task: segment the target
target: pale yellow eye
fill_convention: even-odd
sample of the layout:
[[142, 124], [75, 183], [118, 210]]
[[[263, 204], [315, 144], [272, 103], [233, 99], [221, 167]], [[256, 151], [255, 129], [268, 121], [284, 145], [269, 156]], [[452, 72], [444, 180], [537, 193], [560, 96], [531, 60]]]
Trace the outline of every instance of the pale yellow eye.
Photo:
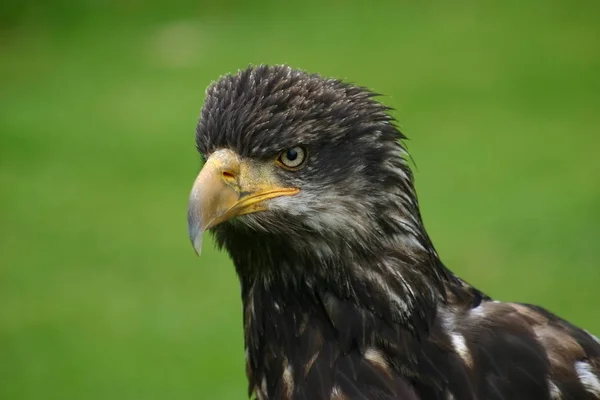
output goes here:
[[304, 148], [297, 146], [284, 151], [279, 155], [278, 162], [283, 166], [289, 169], [296, 169], [300, 167], [304, 163], [306, 156], [306, 152]]

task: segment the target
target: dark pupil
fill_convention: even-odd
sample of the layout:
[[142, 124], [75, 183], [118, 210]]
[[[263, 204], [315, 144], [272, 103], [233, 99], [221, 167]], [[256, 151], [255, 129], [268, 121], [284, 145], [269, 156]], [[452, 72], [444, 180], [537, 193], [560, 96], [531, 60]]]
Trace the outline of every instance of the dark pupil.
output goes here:
[[291, 149], [287, 151], [286, 156], [289, 159], [287, 160], [293, 161], [298, 157], [298, 153], [296, 150], [292, 149]]

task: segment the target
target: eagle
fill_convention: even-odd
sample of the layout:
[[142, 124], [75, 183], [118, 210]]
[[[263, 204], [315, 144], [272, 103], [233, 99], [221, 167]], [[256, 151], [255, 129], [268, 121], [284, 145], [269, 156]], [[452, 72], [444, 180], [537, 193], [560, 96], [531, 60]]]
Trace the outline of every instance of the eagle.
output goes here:
[[591, 334], [536, 305], [496, 301], [450, 271], [440, 259], [423, 225], [403, 133], [377, 94], [361, 86], [282, 65], [256, 65], [222, 77], [208, 87], [194, 137], [203, 165], [192, 187], [188, 207], [188, 232], [196, 252], [200, 254], [203, 232], [210, 231], [218, 248], [227, 251], [236, 269], [241, 289], [248, 396], [260, 400], [341, 400], [368, 399], [439, 400], [600, 399], [600, 342]]

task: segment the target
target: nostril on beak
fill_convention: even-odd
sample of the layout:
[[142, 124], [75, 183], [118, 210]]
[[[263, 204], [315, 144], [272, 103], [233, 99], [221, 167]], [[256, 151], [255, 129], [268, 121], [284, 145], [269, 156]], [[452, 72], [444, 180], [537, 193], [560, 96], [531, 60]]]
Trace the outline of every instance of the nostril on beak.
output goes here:
[[235, 174], [227, 170], [223, 170], [221, 174], [222, 174], [222, 180], [226, 183], [230, 185], [235, 185], [237, 180]]

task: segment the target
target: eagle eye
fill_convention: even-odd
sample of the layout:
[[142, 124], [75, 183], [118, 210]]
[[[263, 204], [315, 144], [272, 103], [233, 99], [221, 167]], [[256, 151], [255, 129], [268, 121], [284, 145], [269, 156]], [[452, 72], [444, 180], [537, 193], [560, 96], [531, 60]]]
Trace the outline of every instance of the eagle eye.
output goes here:
[[301, 147], [298, 146], [285, 150], [281, 152], [277, 160], [278, 164], [285, 168], [294, 170], [300, 168], [303, 164], [306, 158], [306, 150]]

